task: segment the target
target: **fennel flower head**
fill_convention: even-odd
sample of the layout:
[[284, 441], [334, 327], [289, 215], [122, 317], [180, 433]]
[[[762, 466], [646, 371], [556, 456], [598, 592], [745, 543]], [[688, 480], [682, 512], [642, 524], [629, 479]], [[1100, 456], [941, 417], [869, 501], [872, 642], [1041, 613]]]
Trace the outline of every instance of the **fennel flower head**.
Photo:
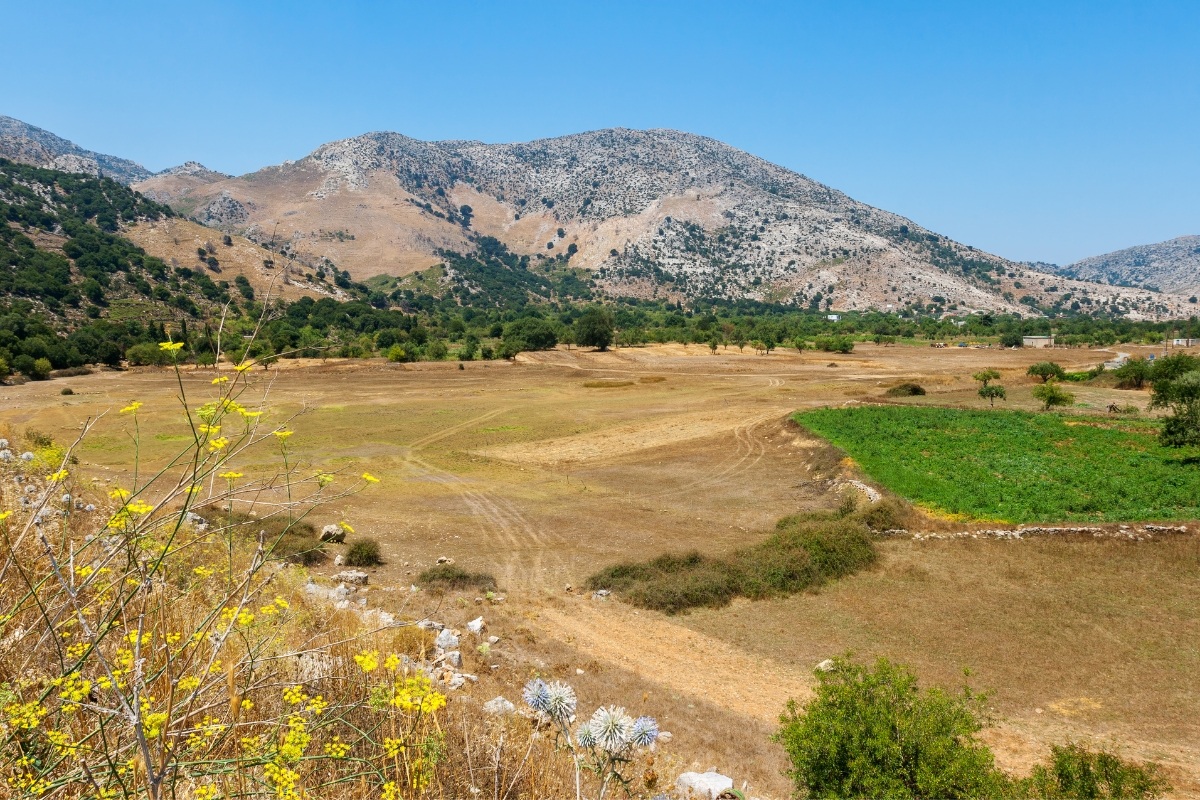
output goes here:
[[533, 679], [527, 683], [523, 691], [523, 698], [526, 704], [545, 721], [568, 725], [574, 718], [577, 705], [577, 698], [571, 686], [557, 681], [548, 683], [540, 679]]

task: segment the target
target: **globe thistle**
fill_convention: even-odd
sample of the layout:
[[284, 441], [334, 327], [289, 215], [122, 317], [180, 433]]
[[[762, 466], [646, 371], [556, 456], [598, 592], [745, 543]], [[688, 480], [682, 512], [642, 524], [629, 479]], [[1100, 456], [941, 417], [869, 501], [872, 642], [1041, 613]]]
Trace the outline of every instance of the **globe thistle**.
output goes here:
[[591, 749], [595, 747], [597, 743], [597, 738], [593, 729], [590, 721], [581, 726], [576, 733], [576, 741], [579, 746], [586, 749]]
[[648, 747], [656, 741], [659, 735], [659, 729], [655, 719], [647, 716], [643, 716], [636, 719], [633, 724], [631, 738], [632, 744], [638, 747]]
[[549, 687], [541, 678], [536, 678], [529, 681], [524, 688], [522, 694], [524, 701], [531, 709], [540, 714], [547, 714], [549, 706]]
[[546, 685], [546, 709], [545, 713], [551, 720], [561, 723], [569, 723], [574, 720], [577, 703], [577, 699], [573, 688], [567, 684], [559, 682], [554, 682]]
[[613, 706], [602, 706], [595, 711], [588, 724], [596, 739], [596, 746], [610, 753], [621, 753], [630, 746], [633, 734], [634, 720], [626, 713], [624, 708]]

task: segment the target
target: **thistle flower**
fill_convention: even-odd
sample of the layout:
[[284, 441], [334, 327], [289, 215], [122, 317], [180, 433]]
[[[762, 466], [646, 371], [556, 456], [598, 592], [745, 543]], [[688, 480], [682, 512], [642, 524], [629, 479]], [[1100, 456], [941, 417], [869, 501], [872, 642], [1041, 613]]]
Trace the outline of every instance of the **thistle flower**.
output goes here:
[[523, 698], [527, 705], [544, 719], [555, 723], [566, 724], [573, 720], [577, 705], [576, 693], [569, 685], [559, 682], [547, 683], [540, 679], [532, 679], [523, 690]]
[[624, 708], [613, 706], [602, 706], [595, 711], [588, 724], [596, 740], [596, 746], [610, 753], [620, 753], [627, 749], [632, 742], [634, 723], [633, 719], [629, 717]]
[[659, 735], [659, 728], [655, 719], [647, 716], [643, 716], [634, 720], [631, 740], [633, 745], [639, 747], [648, 747], [656, 741]]
[[532, 710], [544, 714], [548, 708], [549, 700], [549, 692], [548, 685], [541, 678], [536, 678], [529, 681], [523, 689], [522, 696], [524, 701]]

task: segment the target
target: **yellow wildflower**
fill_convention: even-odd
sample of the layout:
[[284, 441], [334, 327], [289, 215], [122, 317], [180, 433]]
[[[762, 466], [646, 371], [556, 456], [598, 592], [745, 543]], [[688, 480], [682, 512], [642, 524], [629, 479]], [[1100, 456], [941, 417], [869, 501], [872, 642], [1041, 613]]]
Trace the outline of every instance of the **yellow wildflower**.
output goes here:
[[294, 431], [290, 431], [281, 429], [279, 430], [273, 431], [273, 435], [279, 439], [284, 440], [292, 435]]
[[365, 472], [361, 475], [363, 480], [369, 483], [380, 483], [379, 479], [369, 473]]
[[381, 796], [382, 800], [400, 800], [401, 796], [400, 791], [395, 781], [386, 781], [381, 788]]
[[35, 701], [26, 703], [13, 703], [5, 706], [4, 712], [10, 726], [16, 729], [35, 729], [49, 712]]
[[208, 442], [208, 445], [211, 451], [221, 451], [229, 445], [229, 440], [225, 437], [219, 437]]
[[219, 796], [219, 790], [214, 784], [205, 784], [195, 788], [193, 795], [193, 800], [216, 800]]
[[226, 383], [230, 380], [228, 376], [220, 376], [212, 380], [212, 384], [215, 385]]
[[320, 488], [323, 488], [330, 484], [334, 481], [334, 476], [328, 473], [319, 473], [315, 476]]
[[244, 712], [248, 712], [254, 708], [254, 704], [253, 701], [247, 698], [240, 699], [240, 710]]
[[167, 342], [159, 342], [159, 348], [164, 351], [173, 353], [183, 348], [184, 344], [181, 342], [178, 343], [169, 341]]
[[356, 531], [345, 521], [339, 521], [338, 525], [347, 533], [352, 534]]
[[201, 680], [195, 676], [186, 676], [178, 681], [176, 685], [181, 692], [188, 693], [194, 690], [200, 686]]
[[291, 705], [298, 705], [305, 702], [309, 699], [307, 694], [304, 692], [303, 687], [299, 685], [295, 685], [284, 690], [283, 695], [283, 699]]
[[378, 651], [364, 651], [354, 656], [354, 660], [360, 667], [364, 673], [368, 673], [378, 668], [379, 664]]
[[384, 662], [385, 669], [393, 672], [397, 670], [401, 664], [401, 659], [397, 654], [393, 653], [388, 655]]
[[69, 474], [66, 469], [61, 469], [50, 475], [45, 479], [51, 483], [57, 483], [63, 481]]
[[136, 413], [139, 408], [142, 407], [143, 403], [139, 401], [135, 401], [120, 410], [120, 414], [132, 413]]
[[238, 373], [243, 373], [249, 370], [253, 367], [253, 362], [244, 362], [234, 367]]
[[219, 433], [221, 429], [220, 425], [201, 424], [196, 429], [201, 433], [215, 435]]
[[345, 758], [348, 754], [350, 750], [349, 744], [341, 741], [339, 736], [335, 735], [330, 742], [326, 743], [324, 751], [327, 756], [337, 759]]
[[239, 478], [244, 477], [243, 473], [238, 472], [234, 471], [229, 471], [222, 473], [218, 476], [232, 482], [233, 481]]
[[0, 521], [5, 520], [12, 515], [12, 511], [5, 511], [0, 513]]
[[168, 714], [164, 712], [155, 712], [145, 716], [143, 722], [143, 729], [147, 739], [155, 739], [161, 736], [168, 720]]
[[245, 420], [249, 420], [257, 418], [262, 416], [263, 411], [250, 411], [243, 409], [239, 409], [238, 412]]
[[130, 491], [122, 488], [117, 488], [109, 492], [109, 497], [115, 500], [126, 501], [131, 495]]
[[206, 579], [214, 574], [214, 569], [203, 566], [198, 566], [193, 568], [193, 574], [202, 579]]

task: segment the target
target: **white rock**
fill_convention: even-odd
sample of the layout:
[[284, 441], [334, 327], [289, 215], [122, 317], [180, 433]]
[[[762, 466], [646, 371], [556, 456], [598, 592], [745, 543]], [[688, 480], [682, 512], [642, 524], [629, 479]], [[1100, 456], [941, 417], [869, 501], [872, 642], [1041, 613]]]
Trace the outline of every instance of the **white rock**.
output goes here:
[[452, 650], [445, 653], [445, 662], [457, 669], [462, 667], [462, 658], [460, 650]]
[[724, 791], [733, 787], [733, 781], [730, 777], [714, 772], [699, 773], [695, 772], [685, 772], [678, 777], [675, 784], [678, 791], [685, 797], [701, 798], [705, 800], [714, 800]]
[[332, 576], [332, 580], [339, 581], [358, 586], [363, 586], [368, 585], [369, 577], [366, 573], [359, 570], [346, 570]]
[[447, 564], [454, 564], [454, 559], [449, 557], [441, 556], [436, 559], [436, 564], [440, 565]]
[[460, 640], [458, 636], [452, 631], [448, 629], [442, 629], [436, 638], [435, 645], [445, 651], [453, 650], [459, 646]]
[[345, 563], [345, 558], [343, 554], [339, 554], [335, 556], [333, 562], [334, 566], [343, 566]]
[[34, 458], [34, 453], [26, 451], [19, 456], [22, 461], [31, 462]]
[[346, 534], [345, 530], [341, 526], [334, 524], [330, 524], [323, 527], [320, 536], [320, 542], [337, 543], [345, 542]]
[[450, 680], [447, 687], [451, 690], [456, 690], [461, 688], [466, 682], [466, 676], [459, 674], [455, 674]]
[[487, 641], [489, 645], [497, 645], [500, 641], [500, 637], [493, 635], [488, 637]]
[[480, 616], [467, 623], [467, 629], [472, 633], [477, 635], [481, 634], [485, 626], [485, 624], [482, 616]]
[[516, 708], [514, 704], [502, 696], [498, 696], [483, 704], [483, 709], [485, 713], [497, 716], [508, 716], [516, 713]]
[[816, 671], [829, 672], [835, 668], [835, 662], [831, 659], [826, 659], [815, 666]]

